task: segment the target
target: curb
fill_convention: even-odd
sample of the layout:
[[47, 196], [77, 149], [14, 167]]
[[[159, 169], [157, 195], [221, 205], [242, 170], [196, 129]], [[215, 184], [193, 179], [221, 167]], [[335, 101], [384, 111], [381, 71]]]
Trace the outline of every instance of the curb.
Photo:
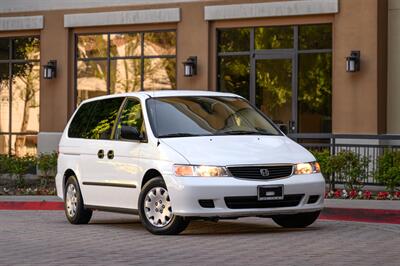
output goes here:
[[[358, 222], [380, 223], [393, 224], [400, 224], [400, 210], [392, 210], [372, 209], [350, 208], [336, 208], [328, 207], [323, 209], [319, 219], [324, 220], [349, 221]], [[56, 201], [0, 201], [0, 210], [35, 211], [45, 210], [50, 211], [60, 211], [64, 210], [64, 203], [59, 201], [55, 202]]]
[[396, 224], [400, 224], [400, 210], [393, 210], [371, 209], [345, 208], [324, 208], [321, 214], [320, 219], [327, 220], [334, 220], [347, 221], [362, 222], [379, 223]]

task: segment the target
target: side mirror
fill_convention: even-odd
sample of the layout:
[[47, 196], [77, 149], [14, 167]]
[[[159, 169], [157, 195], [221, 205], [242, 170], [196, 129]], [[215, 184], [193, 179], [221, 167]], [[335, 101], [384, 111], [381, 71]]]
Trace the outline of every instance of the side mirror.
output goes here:
[[279, 127], [279, 128], [286, 136], [288, 133], [288, 126], [284, 124], [280, 124]]
[[125, 125], [121, 125], [120, 137], [123, 139], [130, 140], [140, 140], [142, 139], [139, 132], [138, 132], [137, 128]]

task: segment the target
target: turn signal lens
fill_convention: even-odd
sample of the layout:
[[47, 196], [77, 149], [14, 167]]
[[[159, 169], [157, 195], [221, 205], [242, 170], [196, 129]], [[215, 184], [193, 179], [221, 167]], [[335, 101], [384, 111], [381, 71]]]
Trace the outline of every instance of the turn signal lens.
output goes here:
[[320, 166], [318, 162], [311, 162], [309, 163], [300, 163], [295, 166], [295, 174], [298, 175], [307, 174], [320, 173]]
[[174, 171], [176, 176], [190, 176], [211, 177], [217, 177], [228, 176], [226, 169], [223, 167], [214, 166], [184, 165], [174, 165]]

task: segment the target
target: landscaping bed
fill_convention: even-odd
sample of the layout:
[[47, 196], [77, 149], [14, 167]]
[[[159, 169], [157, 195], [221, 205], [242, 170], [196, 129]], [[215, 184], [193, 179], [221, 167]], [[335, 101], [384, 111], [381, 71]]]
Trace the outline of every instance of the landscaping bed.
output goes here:
[[51, 154], [42, 154], [36, 157], [32, 156], [19, 157], [15, 157], [0, 155], [0, 195], [55, 195], [56, 192], [54, 180], [57, 164], [57, 156], [56, 152]]

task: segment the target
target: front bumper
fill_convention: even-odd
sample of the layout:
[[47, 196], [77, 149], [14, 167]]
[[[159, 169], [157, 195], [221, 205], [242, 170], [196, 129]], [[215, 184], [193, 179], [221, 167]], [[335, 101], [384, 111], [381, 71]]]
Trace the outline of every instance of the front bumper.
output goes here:
[[[232, 177], [219, 177], [215, 178], [193, 177], [178, 177], [171, 175], [164, 177], [166, 181], [171, 200], [173, 213], [180, 216], [201, 217], [222, 217], [267, 216], [281, 214], [293, 214], [303, 212], [309, 212], [321, 210], [323, 207], [325, 188], [325, 182], [322, 174], [312, 174], [310, 175], [294, 175], [287, 178], [272, 180], [260, 180], [240, 179]], [[253, 197], [257, 196], [257, 187], [261, 185], [284, 185], [284, 195], [304, 194], [299, 202], [296, 206], [288, 207], [279, 207], [235, 209], [228, 208], [224, 197]], [[214, 204], [214, 208], [205, 208], [200, 205], [199, 200], [212, 200]], [[319, 195], [318, 200], [314, 203], [308, 204], [309, 197], [314, 195]]]

